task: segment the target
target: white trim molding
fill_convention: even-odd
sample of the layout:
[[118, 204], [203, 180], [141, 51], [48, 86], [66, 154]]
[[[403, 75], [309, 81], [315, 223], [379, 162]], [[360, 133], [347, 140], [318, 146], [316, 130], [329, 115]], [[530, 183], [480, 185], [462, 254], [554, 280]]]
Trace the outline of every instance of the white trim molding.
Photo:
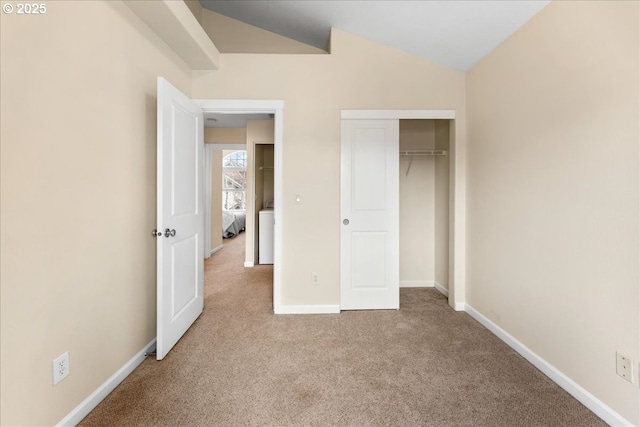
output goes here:
[[245, 261], [244, 263], [244, 267], [246, 268], [250, 268], [254, 267], [254, 262], [249, 261]]
[[220, 65], [220, 53], [208, 35], [185, 3], [166, 0], [150, 2], [122, 2], [127, 6], [151, 29], [188, 65], [191, 70], [218, 70]]
[[205, 245], [205, 258], [209, 258], [214, 253], [211, 248], [212, 242], [211, 236], [212, 232], [211, 228], [212, 222], [212, 213], [211, 208], [212, 190], [212, 155], [213, 149], [211, 148], [211, 144], [205, 144], [205, 163], [204, 168], [205, 181], [204, 185], [205, 193], [205, 206], [207, 207], [205, 210], [205, 225], [204, 229]]
[[[281, 269], [282, 257], [283, 213], [283, 181], [282, 177], [283, 159], [283, 130], [284, 100], [276, 100], [200, 99], [192, 100], [201, 107], [204, 112], [233, 113], [245, 114], [258, 113], [270, 113], [274, 115], [274, 196], [275, 212], [274, 249], [273, 280], [273, 300], [274, 312], [278, 313], [282, 297], [282, 274]], [[255, 263], [245, 261], [244, 267], [253, 267]]]
[[442, 294], [447, 297], [449, 296], [449, 293], [448, 288], [444, 287], [443, 285], [436, 281], [434, 283], [434, 287]]
[[527, 360], [559, 386], [570, 394], [590, 410], [607, 423], [612, 426], [618, 426], [633, 427], [633, 423], [627, 420], [603, 402], [590, 393], [562, 372], [496, 324], [468, 304], [465, 304], [465, 311], [471, 316], [523, 357]]
[[341, 110], [341, 119], [360, 120], [358, 119], [369, 120], [404, 119], [455, 119], [455, 110], [423, 110], [419, 109], [393, 110], [350, 110]]
[[277, 314], [340, 314], [340, 305], [280, 305], [278, 308], [274, 307], [274, 313]]
[[284, 101], [280, 100], [252, 100], [230, 99], [193, 99], [194, 102], [200, 105], [203, 110], [209, 112], [232, 113], [249, 114], [274, 113], [274, 110], [282, 110], [284, 107]]
[[414, 280], [410, 281], [400, 281], [399, 283], [399, 287], [402, 288], [419, 288], [434, 287], [435, 282], [434, 281], [424, 280]]
[[219, 247], [213, 248], [210, 252], [210, 256], [216, 253], [222, 249], [223, 249], [224, 246], [222, 245], [217, 246]]
[[146, 354], [155, 350], [156, 342], [155, 338], [149, 343], [132, 358], [127, 362], [110, 377], [57, 424], [57, 427], [62, 427], [75, 426], [81, 421], [101, 402], [129, 375], [145, 360]]

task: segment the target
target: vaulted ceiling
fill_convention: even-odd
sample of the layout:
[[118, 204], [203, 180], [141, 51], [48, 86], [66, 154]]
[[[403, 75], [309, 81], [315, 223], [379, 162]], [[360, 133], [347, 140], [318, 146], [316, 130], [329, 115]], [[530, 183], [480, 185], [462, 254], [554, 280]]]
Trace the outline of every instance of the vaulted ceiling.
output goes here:
[[462, 71], [468, 70], [543, 8], [549, 1], [502, 0], [494, 1], [376, 1], [265, 0], [199, 0], [205, 8], [224, 15], [322, 49], [328, 49], [330, 28], [335, 27], [364, 37], [382, 44], [397, 48], [437, 63]]

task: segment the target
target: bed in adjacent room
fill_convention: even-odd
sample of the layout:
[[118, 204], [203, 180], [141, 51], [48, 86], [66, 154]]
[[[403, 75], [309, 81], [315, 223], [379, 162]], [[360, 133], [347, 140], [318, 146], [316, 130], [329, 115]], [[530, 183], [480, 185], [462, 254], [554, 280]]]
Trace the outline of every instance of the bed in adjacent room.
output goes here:
[[245, 229], [246, 223], [246, 212], [234, 211], [222, 211], [222, 238], [230, 238], [234, 237], [238, 234]]

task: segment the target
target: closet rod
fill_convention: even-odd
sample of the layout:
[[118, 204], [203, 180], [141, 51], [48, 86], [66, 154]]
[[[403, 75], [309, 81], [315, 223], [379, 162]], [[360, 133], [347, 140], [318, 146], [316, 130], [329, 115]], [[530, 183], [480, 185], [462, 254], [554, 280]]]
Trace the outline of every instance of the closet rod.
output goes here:
[[404, 151], [400, 151], [400, 155], [403, 156], [435, 156], [446, 155], [448, 151], [444, 150], [402, 150]]
[[412, 165], [413, 160], [413, 156], [443, 156], [447, 154], [447, 150], [405, 150], [400, 152], [400, 156], [411, 156], [411, 158], [405, 174], [405, 176], [409, 176], [408, 175]]

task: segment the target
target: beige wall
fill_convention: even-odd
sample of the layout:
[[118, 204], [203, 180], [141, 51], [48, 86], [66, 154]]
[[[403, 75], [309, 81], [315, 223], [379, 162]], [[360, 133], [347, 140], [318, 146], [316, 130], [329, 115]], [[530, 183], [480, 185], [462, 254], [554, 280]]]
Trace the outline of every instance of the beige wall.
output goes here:
[[216, 144], [246, 144], [246, 128], [204, 128], [204, 139], [205, 143]]
[[273, 202], [274, 194], [274, 169], [273, 171], [274, 163], [274, 148], [273, 144], [262, 144], [264, 155], [264, 160], [262, 164], [265, 168], [262, 174], [262, 207], [268, 202]]
[[637, 370], [634, 385], [616, 375], [615, 358], [616, 350], [633, 358], [635, 371], [640, 360], [639, 259], [639, 75], [639, 2], [596, 1], [592, 2], [552, 2], [519, 31], [483, 60], [468, 75], [468, 271], [467, 300], [469, 304], [634, 424], [640, 424], [640, 396]]
[[434, 206], [435, 214], [434, 222], [435, 228], [435, 245], [434, 250], [435, 280], [436, 284], [448, 290], [449, 286], [449, 251], [450, 247], [449, 214], [450, 193], [449, 184], [450, 181], [449, 176], [450, 171], [449, 164], [451, 159], [450, 142], [450, 134], [449, 129], [451, 125], [451, 121], [447, 120], [435, 120], [435, 148], [439, 150], [447, 150], [447, 156], [437, 156], [434, 158], [435, 168], [434, 174], [435, 196]]
[[[282, 211], [283, 219], [282, 304], [339, 304], [339, 266], [340, 110], [355, 108], [384, 108], [453, 109], [457, 111], [456, 130], [457, 141], [463, 147], [465, 135], [465, 79], [463, 74], [336, 29], [332, 33], [332, 55], [223, 55], [223, 68], [213, 72], [194, 72], [193, 93], [195, 98], [284, 99], [283, 188]], [[322, 278], [321, 286], [311, 286], [309, 279], [311, 272], [318, 272]], [[298, 205], [294, 204], [295, 194], [301, 194], [303, 202]], [[465, 158], [462, 150], [459, 159]]]
[[[150, 233], [156, 226], [156, 76], [164, 76], [186, 94], [191, 94], [191, 71], [121, 1], [49, 2], [46, 15], [25, 18], [15, 14], [0, 16], [1, 134], [1, 256], [0, 277], [1, 425], [55, 425], [156, 336], [156, 240]], [[52, 359], [68, 350], [70, 354], [70, 376], [52, 387]]]
[[[433, 285], [435, 277], [435, 200], [434, 196], [435, 184], [435, 158], [430, 156], [401, 156], [399, 164], [400, 175], [399, 179], [400, 241], [400, 282], [401, 286]], [[400, 120], [400, 150], [423, 150], [435, 148], [435, 120]]]
[[264, 153], [263, 165], [266, 169], [263, 170], [263, 194], [262, 201], [264, 207], [268, 201], [274, 202], [274, 144], [262, 144], [263, 149]]

